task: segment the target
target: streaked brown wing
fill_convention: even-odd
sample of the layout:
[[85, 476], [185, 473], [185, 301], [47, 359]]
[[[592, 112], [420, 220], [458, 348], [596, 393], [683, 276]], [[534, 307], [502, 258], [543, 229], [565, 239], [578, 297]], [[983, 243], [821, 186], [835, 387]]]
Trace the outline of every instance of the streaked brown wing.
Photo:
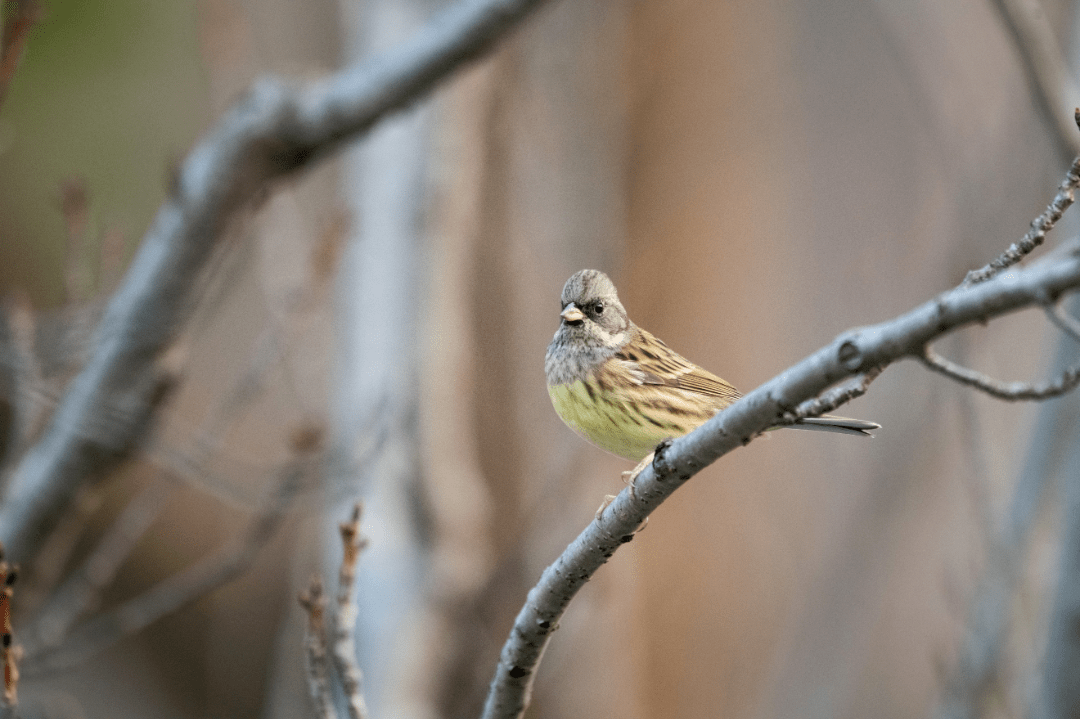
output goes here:
[[723, 407], [741, 397], [740, 393], [729, 383], [690, 362], [670, 349], [661, 341], [646, 331], [639, 328], [638, 333], [632, 341], [616, 355], [616, 359], [632, 364], [642, 384], [675, 388], [724, 400]]

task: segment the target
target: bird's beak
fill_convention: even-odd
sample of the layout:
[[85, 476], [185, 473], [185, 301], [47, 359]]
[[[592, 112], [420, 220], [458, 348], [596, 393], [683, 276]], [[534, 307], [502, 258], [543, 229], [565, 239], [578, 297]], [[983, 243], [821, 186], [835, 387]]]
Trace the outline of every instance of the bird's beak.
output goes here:
[[567, 322], [573, 322], [583, 320], [585, 316], [583, 312], [573, 303], [569, 303], [563, 311], [562, 311], [560, 316]]

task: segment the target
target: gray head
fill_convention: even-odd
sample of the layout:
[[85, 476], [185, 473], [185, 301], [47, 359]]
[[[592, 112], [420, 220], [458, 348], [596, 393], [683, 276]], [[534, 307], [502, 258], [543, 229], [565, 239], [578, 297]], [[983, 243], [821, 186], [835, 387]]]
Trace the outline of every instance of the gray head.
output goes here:
[[561, 299], [561, 324], [547, 352], [546, 368], [549, 383], [560, 384], [582, 378], [604, 360], [613, 355], [631, 340], [634, 326], [618, 298], [615, 286], [605, 274], [597, 270], [581, 270], [569, 278], [563, 288]]

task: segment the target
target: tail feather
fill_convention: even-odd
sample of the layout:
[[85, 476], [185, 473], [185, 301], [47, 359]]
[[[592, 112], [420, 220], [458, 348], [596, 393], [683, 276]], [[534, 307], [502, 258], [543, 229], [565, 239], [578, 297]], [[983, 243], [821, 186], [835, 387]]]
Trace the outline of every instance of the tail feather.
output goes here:
[[874, 422], [829, 415], [824, 415], [820, 417], [805, 418], [792, 425], [787, 426], [796, 429], [800, 429], [832, 432], [873, 437], [872, 431], [881, 428], [880, 424]]

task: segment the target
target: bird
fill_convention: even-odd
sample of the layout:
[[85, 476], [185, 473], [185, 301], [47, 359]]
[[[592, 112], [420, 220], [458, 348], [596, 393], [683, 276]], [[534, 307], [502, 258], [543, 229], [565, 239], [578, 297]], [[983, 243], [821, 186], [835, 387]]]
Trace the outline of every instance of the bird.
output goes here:
[[[560, 324], [546, 352], [545, 369], [548, 391], [555, 411], [567, 426], [593, 444], [613, 454], [639, 463], [628, 475], [631, 488], [638, 474], [652, 461], [654, 449], [660, 442], [689, 433], [742, 396], [734, 386], [683, 357], [630, 319], [609, 276], [598, 270], [584, 269], [573, 274], [564, 285], [561, 296]], [[881, 425], [873, 422], [829, 415], [800, 419], [792, 428], [868, 436]]]

